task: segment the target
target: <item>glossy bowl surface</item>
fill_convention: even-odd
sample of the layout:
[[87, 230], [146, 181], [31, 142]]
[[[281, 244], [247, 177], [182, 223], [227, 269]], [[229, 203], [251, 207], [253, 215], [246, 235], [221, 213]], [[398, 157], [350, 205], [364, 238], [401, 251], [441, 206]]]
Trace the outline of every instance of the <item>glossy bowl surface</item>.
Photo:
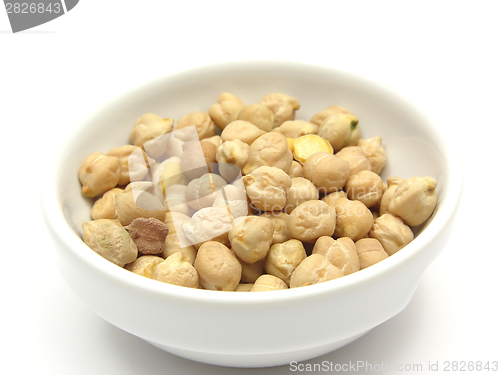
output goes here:
[[[55, 251], [58, 267], [72, 290], [95, 312], [110, 323], [171, 353], [197, 361], [223, 366], [246, 367], [276, 366], [309, 359], [327, 353], [351, 342], [398, 313], [408, 304], [425, 270], [443, 248], [451, 232], [451, 223], [459, 202], [462, 188], [462, 171], [459, 157], [434, 123], [411, 104], [394, 93], [367, 79], [353, 74], [324, 67], [279, 61], [259, 62], [254, 61], [214, 65], [171, 75], [145, 84], [102, 106], [77, 127], [53, 161], [42, 187], [41, 198], [45, 218], [57, 244]], [[81, 196], [77, 173], [80, 163], [89, 153], [108, 150], [128, 143], [128, 136], [136, 119], [147, 111], [177, 120], [186, 113], [201, 110], [207, 111], [221, 92], [232, 92], [246, 103], [255, 103], [268, 93], [283, 92], [298, 98], [302, 105], [295, 118], [308, 120], [317, 112], [333, 104], [347, 108], [358, 117], [363, 138], [381, 135], [389, 161], [382, 174], [383, 179], [395, 175], [405, 178], [428, 175], [438, 179], [438, 206], [430, 221], [417, 231], [418, 235], [413, 242], [387, 260], [354, 274], [329, 282], [307, 287], [269, 293], [237, 293], [189, 289], [162, 283], [135, 275], [106, 261], [87, 247], [81, 240], [81, 223], [90, 219], [91, 200]]]

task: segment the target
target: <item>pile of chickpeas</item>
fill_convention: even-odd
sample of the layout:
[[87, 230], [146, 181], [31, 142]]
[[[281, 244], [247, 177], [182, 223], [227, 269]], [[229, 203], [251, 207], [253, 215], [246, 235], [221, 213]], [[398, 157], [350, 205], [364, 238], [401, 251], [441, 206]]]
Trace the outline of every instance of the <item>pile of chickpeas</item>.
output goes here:
[[136, 274], [159, 281], [186, 287], [224, 291], [271, 291], [306, 286], [333, 280], [369, 267], [393, 255], [414, 239], [412, 228], [427, 221], [437, 206], [436, 181], [433, 177], [389, 178], [384, 182], [379, 176], [387, 160], [381, 137], [362, 139], [357, 117], [346, 109], [333, 105], [315, 114], [309, 121], [295, 120], [295, 112], [301, 107], [298, 99], [282, 93], [271, 93], [255, 104], [246, 105], [231, 93], [222, 93], [209, 110], [190, 113], [176, 121], [149, 113], [140, 117], [132, 128], [129, 145], [89, 155], [80, 166], [79, 175], [83, 196], [96, 198], [91, 211], [91, 221], [83, 223], [83, 240], [93, 250], [108, 260]]

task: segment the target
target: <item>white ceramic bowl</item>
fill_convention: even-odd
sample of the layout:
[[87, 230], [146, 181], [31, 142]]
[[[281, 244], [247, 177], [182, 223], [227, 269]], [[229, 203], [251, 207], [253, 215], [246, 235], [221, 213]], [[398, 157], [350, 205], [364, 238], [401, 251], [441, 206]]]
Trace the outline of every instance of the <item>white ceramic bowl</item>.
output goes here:
[[[323, 67], [284, 62], [241, 62], [204, 67], [158, 79], [133, 90], [118, 99], [109, 102], [78, 126], [52, 164], [42, 189], [42, 205], [48, 226], [57, 242], [56, 258], [59, 269], [72, 290], [96, 313], [114, 325], [168, 352], [197, 361], [223, 366], [246, 367], [275, 366], [308, 359], [330, 352], [351, 342], [398, 313], [408, 304], [425, 270], [443, 248], [450, 234], [450, 225], [459, 202], [462, 186], [462, 172], [459, 159], [437, 125], [395, 94], [364, 78]], [[208, 109], [224, 90], [233, 93], [247, 103], [257, 102], [268, 93], [283, 92], [298, 98], [302, 105], [295, 118], [309, 120], [313, 114], [334, 103], [345, 107], [358, 116], [362, 137], [382, 136], [388, 159], [382, 178], [394, 175], [404, 177], [431, 175], [438, 180], [438, 207], [432, 218], [409, 245], [388, 259], [369, 268], [333, 281], [308, 287], [268, 293], [241, 293], [198, 290], [169, 285], [138, 276], [114, 265], [90, 250], [80, 239], [82, 222], [89, 220], [91, 201], [81, 195], [77, 173], [80, 163], [88, 154], [127, 144], [134, 121], [143, 113], [150, 112], [177, 119], [189, 112]]]

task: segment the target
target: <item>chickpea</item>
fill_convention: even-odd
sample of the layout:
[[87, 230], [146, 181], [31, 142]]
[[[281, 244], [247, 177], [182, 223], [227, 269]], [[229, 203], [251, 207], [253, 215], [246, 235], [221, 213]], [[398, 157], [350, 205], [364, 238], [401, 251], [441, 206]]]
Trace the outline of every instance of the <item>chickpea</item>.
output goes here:
[[360, 139], [358, 142], [358, 146], [362, 148], [366, 155], [371, 167], [371, 170], [375, 173], [380, 174], [387, 161], [387, 158], [385, 150], [382, 145], [382, 137], [374, 137], [367, 139]]
[[289, 287], [290, 283], [290, 279], [293, 272], [298, 266], [307, 256], [302, 242], [294, 239], [281, 243], [272, 245], [265, 259], [265, 270], [267, 273], [277, 277], [284, 281]]
[[182, 145], [183, 153], [180, 159], [180, 165], [185, 177], [190, 181], [194, 179], [199, 178], [206, 173], [212, 172], [212, 166], [216, 161], [216, 151], [217, 149], [214, 144], [204, 140], [202, 141], [196, 141], [186, 142]]
[[254, 284], [252, 283], [240, 283], [236, 289], [235, 288], [235, 292], [250, 292]]
[[94, 203], [91, 212], [91, 216], [93, 220], [102, 219], [117, 219], [116, 205], [115, 196], [123, 193], [123, 189], [118, 188], [114, 188], [104, 193], [103, 196]]
[[380, 200], [385, 189], [382, 179], [375, 173], [367, 170], [363, 170], [350, 176], [347, 181], [345, 187], [348, 197], [352, 200], [358, 200], [365, 204], [366, 207], [371, 207], [377, 204]]
[[296, 139], [294, 144], [294, 148], [293, 155], [296, 160], [303, 164], [305, 163], [308, 158], [312, 155], [316, 153], [323, 152], [333, 154], [333, 150], [329, 142], [322, 138], [314, 134], [309, 134]]
[[292, 153], [289, 149], [286, 137], [279, 133], [272, 132], [264, 134], [255, 140], [250, 147], [248, 155], [248, 162], [243, 169], [243, 174], [247, 175], [251, 173], [256, 169], [262, 166], [266, 166], [280, 168], [287, 174], [289, 170], [293, 159]]
[[281, 125], [277, 127], [271, 131], [276, 132], [283, 134], [286, 138], [296, 139], [309, 134], [317, 134], [318, 130], [318, 126], [302, 120], [296, 120], [292, 121], [284, 121]]
[[220, 135], [215, 135], [215, 136], [203, 139], [203, 141], [212, 143], [213, 144], [217, 147], [221, 145], [222, 143], [222, 139]]
[[404, 224], [403, 220], [388, 213], [382, 215], [375, 220], [372, 228], [369, 233], [369, 237], [376, 239], [381, 243], [385, 251], [391, 256], [405, 246], [415, 238], [409, 226]]
[[388, 258], [389, 256], [384, 249], [382, 245], [378, 240], [371, 238], [364, 238], [356, 241], [356, 250], [359, 258], [360, 266], [361, 270], [373, 265], [383, 260]]
[[289, 149], [292, 153], [293, 154], [294, 149], [295, 139], [291, 138], [287, 138], [288, 147]]
[[167, 159], [160, 164], [156, 164], [153, 170], [152, 177], [153, 175], [153, 182], [157, 183], [161, 183], [162, 188], [165, 190], [169, 187], [173, 185], [187, 185], [188, 181], [183, 172], [181, 163], [181, 159], [175, 156]]
[[302, 203], [298, 206], [290, 213], [289, 224], [289, 230], [293, 237], [302, 241], [312, 243], [321, 236], [332, 236], [335, 230], [335, 217], [336, 215], [334, 211], [330, 209], [329, 205], [322, 201], [318, 200], [313, 200]]
[[329, 205], [331, 209], [335, 210], [335, 204], [338, 199], [344, 197], [342, 198], [347, 198], [347, 193], [344, 191], [336, 191], [326, 195], [322, 198], [320, 199]]
[[274, 230], [274, 225], [267, 217], [259, 216], [249, 216], [241, 219], [237, 225], [235, 222], [235, 227], [230, 230], [228, 234], [232, 250], [239, 258], [248, 263], [254, 263], [265, 257], [268, 252], [272, 242]]
[[323, 152], [312, 154], [307, 160], [303, 168], [304, 177], [311, 181], [322, 193], [330, 193], [339, 190], [343, 188], [349, 176], [350, 172], [349, 163], [329, 153]]
[[288, 173], [291, 178], [296, 177], [304, 177], [303, 172], [303, 166], [298, 162], [294, 160], [291, 165]]
[[230, 122], [231, 115], [245, 105], [241, 100], [232, 94], [226, 92], [221, 94], [218, 98], [217, 103], [211, 106], [209, 110], [209, 114], [214, 122], [220, 129], [224, 129]]
[[288, 214], [300, 204], [307, 201], [312, 200], [319, 200], [319, 193], [317, 189], [312, 182], [302, 177], [296, 177], [291, 179], [291, 186], [288, 192], [287, 197], [286, 205], [284, 211]]
[[401, 217], [408, 226], [416, 226], [421, 224], [429, 218], [432, 214], [437, 205], [437, 195], [436, 191], [437, 181], [431, 177], [412, 177], [399, 183], [388, 206], [388, 211], [394, 215]]
[[137, 247], [126, 230], [121, 225], [114, 221], [104, 219], [92, 222], [83, 222], [83, 240], [91, 249], [109, 261], [121, 267], [128, 263], [132, 262], [137, 258], [138, 252]]
[[[153, 164], [154, 160], [147, 157], [146, 153], [142, 150], [138, 151], [141, 158], [136, 158], [134, 151], [141, 149], [137, 146], [129, 145], [118, 147], [111, 150], [107, 153], [107, 156], [112, 156], [116, 157], [120, 160], [121, 166], [121, 173], [120, 178], [117, 184], [120, 185], [127, 185], [131, 181], [129, 171], [129, 163], [137, 167], [133, 176], [136, 181], [141, 180], [146, 176], [148, 172], [148, 168], [144, 166], [146, 166], [145, 160], [148, 160], [148, 164]], [[132, 154], [132, 162], [129, 162]], [[137, 166], [143, 167], [138, 169]]]
[[348, 237], [341, 237], [336, 240], [328, 236], [321, 236], [316, 242], [313, 249], [312, 254], [322, 254], [330, 263], [338, 268], [346, 275], [356, 272], [360, 269], [359, 259], [356, 250], [355, 243]]
[[127, 226], [125, 228], [136, 245], [140, 255], [157, 255], [163, 253], [165, 246], [165, 240], [169, 232], [168, 227], [164, 222], [153, 218], [136, 218]]
[[140, 189], [130, 188], [129, 190], [125, 189], [123, 193], [115, 196], [117, 216], [118, 219], [123, 226], [128, 226], [135, 218], [154, 218], [163, 221], [165, 220], [166, 210], [164, 203], [164, 198], [162, 194], [160, 198], [157, 194], [146, 191], [141, 191]]
[[350, 176], [364, 170], [371, 171], [371, 165], [367, 158], [367, 154], [365, 152], [361, 147], [355, 146], [348, 146], [343, 148], [338, 152], [334, 155], [348, 162], [350, 166], [351, 171], [350, 172]]
[[267, 274], [259, 277], [255, 282], [250, 292], [265, 292], [270, 291], [283, 290], [288, 289], [288, 286], [280, 279], [272, 275], [267, 275]]
[[227, 185], [223, 187], [215, 193], [215, 199], [212, 207], [220, 207], [228, 210], [234, 219], [244, 216], [248, 216], [250, 211], [249, 202], [245, 190], [240, 188], [233, 185]]
[[290, 281], [290, 288], [294, 288], [316, 284], [336, 279], [344, 276], [341, 270], [333, 265], [321, 254], [312, 254], [303, 260], [292, 273]]
[[[244, 143], [238, 139], [223, 142], [217, 149], [216, 154], [216, 160], [219, 164], [219, 173], [228, 181], [232, 181], [237, 178], [241, 173], [241, 169], [248, 163], [250, 147], [248, 144]], [[238, 168], [231, 166], [235, 164]]]
[[259, 104], [264, 105], [272, 111], [274, 115], [274, 127], [280, 126], [284, 121], [294, 120], [295, 116], [295, 111], [299, 109], [300, 105], [299, 101], [295, 98], [285, 94], [281, 93], [272, 93], [267, 95], [259, 101]]
[[132, 262], [125, 265], [124, 268], [138, 275], [149, 278], [151, 279], [158, 264], [162, 263], [164, 259], [158, 256], [152, 255], [142, 255]]
[[183, 221], [189, 221], [190, 217], [181, 213], [175, 212], [168, 212], [166, 215], [165, 222], [169, 229], [169, 233], [165, 240], [165, 249], [161, 255], [164, 259], [177, 252], [181, 252], [183, 260], [187, 261], [192, 264], [194, 263], [197, 252], [196, 248], [193, 246], [184, 233], [181, 226]]
[[260, 104], [252, 104], [240, 108], [233, 113], [230, 118], [230, 122], [237, 120], [247, 121], [253, 124], [264, 131], [268, 132], [272, 130], [274, 122], [274, 115], [272, 111], [266, 107]]
[[182, 230], [193, 246], [207, 241], [215, 242], [216, 241], [229, 246], [228, 233], [233, 227], [233, 219], [225, 208], [215, 207], [209, 207], [201, 209], [194, 214], [189, 221], [185, 221], [181, 223]]
[[242, 271], [241, 282], [244, 283], [254, 283], [264, 272], [264, 263], [265, 259], [262, 259], [256, 262], [252, 263], [248, 263], [242, 260], [237, 257], [237, 258], [240, 263], [242, 267]]
[[226, 181], [218, 175], [210, 173], [207, 173], [199, 178], [192, 180], [188, 185], [185, 194], [188, 205], [196, 210], [212, 206], [215, 199], [215, 193], [220, 190], [223, 186], [227, 185]]
[[266, 133], [264, 131], [248, 121], [237, 120], [228, 124], [221, 133], [221, 137], [222, 141], [229, 141], [238, 140], [250, 146], [256, 139]]
[[228, 248], [219, 242], [210, 241], [205, 243], [200, 247], [195, 261], [194, 266], [199, 276], [199, 282], [205, 289], [216, 290], [233, 291], [238, 287], [241, 278], [242, 268], [234, 253]]
[[310, 121], [311, 123], [316, 125], [319, 127], [324, 120], [331, 115], [336, 114], [351, 114], [351, 112], [344, 108], [339, 106], [333, 105], [332, 105], [321, 111], [313, 116]]
[[145, 143], [166, 134], [172, 132], [174, 124], [174, 120], [170, 118], [163, 118], [155, 114], [148, 113], [143, 115], [136, 121], [133, 129], [130, 135], [130, 141], [136, 146], [142, 147]]
[[215, 124], [212, 120], [208, 113], [201, 111], [193, 112], [185, 115], [180, 118], [174, 128], [174, 130], [179, 130], [191, 126], [195, 125], [199, 140], [211, 137], [215, 135]]
[[168, 211], [173, 212], [179, 212], [187, 216], [191, 216], [194, 210], [188, 205], [186, 195], [187, 186], [183, 185], [172, 185], [166, 189], [165, 194], [165, 201]]
[[182, 260], [182, 253], [174, 253], [164, 260], [164, 261], [157, 265], [153, 275], [153, 279], [166, 283], [185, 287], [198, 288], [199, 282], [198, 273], [192, 264], [186, 261]]
[[82, 163], [79, 170], [78, 176], [82, 186], [82, 195], [89, 197], [94, 197], [103, 193], [115, 187], [119, 182], [121, 175], [121, 164], [119, 158], [112, 156], [107, 156], [100, 152], [96, 152], [86, 157]]
[[350, 114], [334, 114], [327, 117], [321, 124], [317, 134], [329, 142], [332, 146], [335, 152], [340, 151], [343, 147], [356, 145], [360, 138], [360, 132], [358, 126], [358, 118]]
[[250, 174], [243, 177], [243, 182], [244, 182], [247, 194], [252, 203], [257, 209], [265, 211], [280, 211], [286, 206], [287, 198], [287, 194], [291, 186], [291, 180], [289, 176], [280, 169], [273, 167], [263, 166], [256, 169]]
[[286, 213], [278, 211], [271, 211], [269, 212], [264, 212], [260, 215], [270, 219], [273, 223], [274, 227], [274, 231], [273, 236], [272, 245], [285, 242], [293, 238], [289, 231], [289, 215]]
[[350, 237], [354, 242], [364, 237], [371, 230], [373, 223], [373, 217], [369, 209], [360, 201], [351, 201], [346, 198], [340, 198], [335, 202], [336, 220], [336, 225], [334, 235], [336, 237]]
[[379, 211], [380, 215], [382, 215], [386, 213], [388, 213], [388, 207], [390, 202], [399, 183], [403, 181], [403, 179], [399, 177], [389, 177], [387, 180], [388, 188], [387, 188], [382, 196], [379, 207]]

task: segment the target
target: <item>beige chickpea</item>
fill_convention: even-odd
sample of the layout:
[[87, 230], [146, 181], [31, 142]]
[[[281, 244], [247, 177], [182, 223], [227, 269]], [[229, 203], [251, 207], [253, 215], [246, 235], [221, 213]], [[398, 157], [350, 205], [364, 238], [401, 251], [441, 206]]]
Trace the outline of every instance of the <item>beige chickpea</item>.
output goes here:
[[319, 192], [315, 185], [311, 181], [306, 179], [302, 177], [291, 178], [291, 186], [287, 194], [287, 198], [286, 205], [283, 210], [288, 214], [300, 204], [307, 201], [312, 200], [319, 200]]
[[338, 152], [334, 155], [348, 162], [350, 166], [351, 171], [350, 172], [351, 175], [357, 173], [361, 171], [366, 170], [371, 171], [371, 165], [364, 150], [360, 147], [356, 146], [348, 146], [343, 148]]
[[112, 156], [107, 156], [99, 151], [86, 157], [80, 166], [78, 176], [82, 186], [82, 195], [89, 197], [94, 197], [103, 193], [115, 187], [119, 182], [121, 175], [121, 164], [119, 158]]
[[338, 199], [344, 197], [342, 198], [347, 198], [347, 194], [346, 192], [341, 190], [342, 191], [336, 191], [328, 194], [324, 196], [321, 200], [328, 204], [332, 209], [335, 209], [335, 204]]
[[218, 242], [210, 241], [205, 243], [200, 247], [195, 261], [194, 266], [199, 276], [199, 281], [203, 288], [213, 290], [234, 291], [239, 285], [241, 278], [242, 269], [241, 265], [232, 251], [224, 245]]
[[187, 186], [183, 185], [172, 185], [165, 190], [165, 202], [167, 210], [171, 212], [179, 212], [190, 217], [195, 211], [188, 205], [186, 195]]
[[379, 175], [367, 170], [364, 170], [350, 175], [345, 185], [345, 189], [350, 200], [358, 200], [365, 204], [366, 207], [371, 207], [377, 204], [380, 200], [385, 190], [385, 186]]
[[235, 290], [235, 292], [250, 292], [254, 284], [252, 283], [240, 283]]
[[244, 216], [248, 216], [250, 211], [249, 204], [245, 190], [233, 185], [226, 185], [219, 190], [215, 194], [215, 198], [212, 207], [220, 207], [228, 210], [234, 219]]
[[183, 260], [187, 261], [193, 265], [197, 252], [196, 248], [191, 243], [182, 230], [182, 222], [190, 220], [190, 217], [178, 212], [167, 212], [165, 222], [169, 230], [169, 233], [165, 240], [165, 249], [161, 255], [164, 259], [177, 252], [181, 252]]
[[359, 260], [356, 250], [355, 243], [348, 237], [341, 237], [336, 240], [328, 236], [321, 236], [316, 242], [313, 249], [312, 254], [322, 254], [330, 263], [338, 268], [346, 275], [359, 271], [360, 267]]
[[371, 166], [371, 170], [375, 173], [380, 174], [387, 161], [386, 151], [382, 145], [382, 137], [374, 137], [367, 139], [359, 139], [358, 146], [362, 148], [365, 153], [368, 160]]
[[203, 140], [201, 141], [196, 141], [186, 142], [182, 145], [183, 153], [180, 159], [180, 165], [185, 177], [190, 181], [212, 171], [212, 166], [216, 161], [216, 151], [217, 149], [213, 143]]
[[272, 130], [274, 122], [274, 115], [272, 111], [266, 107], [260, 104], [252, 104], [240, 108], [233, 113], [230, 118], [230, 122], [234, 121], [239, 120], [247, 121], [253, 124], [262, 130], [268, 132]]
[[164, 261], [157, 265], [153, 275], [153, 279], [159, 281], [166, 283], [185, 287], [198, 288], [199, 284], [199, 278], [198, 273], [192, 264], [182, 259], [182, 253], [174, 253], [164, 260]]
[[256, 139], [265, 133], [264, 131], [248, 121], [237, 120], [228, 124], [224, 129], [221, 134], [221, 138], [223, 142], [228, 141], [232, 141], [237, 139], [250, 146]]
[[318, 126], [319, 127], [324, 120], [331, 115], [336, 114], [350, 114], [352, 113], [348, 110], [342, 107], [336, 105], [332, 105], [321, 111], [317, 113], [311, 118], [310, 122]]
[[287, 194], [291, 186], [291, 178], [284, 172], [281, 169], [273, 167], [263, 166], [256, 169], [250, 174], [243, 177], [243, 181], [245, 185], [246, 192], [253, 205], [258, 209], [264, 211], [280, 211], [286, 206], [287, 198]]
[[[147, 157], [146, 153], [142, 149], [140, 153], [141, 158], [135, 158], [135, 151], [139, 149], [139, 146], [128, 145], [118, 147], [111, 150], [107, 153], [107, 156], [113, 156], [119, 158], [121, 165], [121, 174], [117, 185], [127, 185], [131, 180], [131, 176], [129, 172], [129, 163], [134, 165], [136, 168], [135, 172], [133, 173], [133, 177], [135, 181], [141, 180], [147, 175], [149, 171], [145, 161], [147, 160], [149, 165], [154, 164], [154, 160]], [[139, 165], [140, 169], [137, 168]]]
[[307, 256], [302, 242], [294, 239], [281, 243], [272, 245], [265, 259], [265, 270], [267, 273], [277, 277], [284, 281], [289, 287], [290, 283], [290, 279], [293, 272], [298, 266]]
[[382, 245], [378, 240], [370, 238], [364, 238], [359, 240], [355, 243], [358, 256], [359, 257], [360, 267], [361, 270], [373, 265], [389, 257]]
[[138, 255], [138, 251], [136, 245], [125, 228], [115, 221], [103, 219], [92, 222], [85, 222], [82, 224], [83, 228], [83, 240], [91, 249], [104, 258], [121, 267], [128, 263], [134, 262]]
[[130, 140], [133, 145], [141, 147], [147, 142], [173, 131], [174, 121], [172, 118], [163, 118], [155, 114], [148, 113], [143, 115], [136, 121], [133, 129], [130, 135]]
[[[166, 209], [163, 195], [156, 194], [146, 190], [131, 188], [127, 189], [121, 194], [115, 196], [117, 218], [123, 226], [128, 226], [135, 218], [154, 218], [164, 222], [165, 219]], [[128, 185], [133, 185], [132, 183]]]
[[217, 103], [211, 106], [209, 110], [209, 114], [213, 121], [220, 129], [224, 129], [230, 122], [231, 115], [245, 105], [241, 100], [232, 94], [226, 92], [221, 94], [218, 98]]
[[360, 131], [358, 125], [358, 118], [350, 114], [334, 114], [327, 117], [320, 125], [317, 134], [329, 142], [332, 146], [335, 152], [340, 151], [343, 147], [356, 145], [360, 138]]
[[259, 104], [264, 105], [272, 111], [274, 115], [274, 127], [280, 126], [284, 121], [294, 120], [295, 116], [295, 111], [299, 109], [300, 105], [299, 101], [295, 98], [291, 96], [281, 93], [272, 93], [267, 95], [259, 101]]
[[197, 112], [193, 112], [185, 115], [180, 118], [177, 123], [174, 127], [174, 130], [179, 130], [191, 126], [195, 125], [199, 140], [211, 137], [215, 135], [215, 124], [207, 112], [199, 111]]
[[116, 205], [115, 196], [123, 193], [123, 189], [118, 188], [114, 188], [104, 193], [102, 197], [96, 201], [95, 201], [91, 210], [91, 216], [93, 220], [102, 219], [117, 219]]
[[330, 193], [339, 190], [343, 188], [350, 174], [350, 167], [348, 162], [329, 153], [324, 152], [320, 152], [310, 156], [305, 163], [303, 171], [304, 177], [311, 181], [322, 193]]
[[238, 260], [242, 266], [242, 270], [241, 283], [254, 283], [264, 272], [264, 263], [265, 259], [262, 259], [256, 262], [252, 263], [248, 263], [237, 257]]
[[287, 285], [284, 281], [277, 277], [270, 275], [265, 274], [259, 277], [255, 282], [250, 292], [264, 292], [271, 291], [282, 290], [289, 289]]
[[399, 183], [388, 206], [388, 211], [394, 215], [401, 217], [408, 226], [416, 226], [421, 224], [427, 220], [432, 214], [437, 205], [437, 195], [436, 191], [437, 181], [432, 177], [412, 177]]
[[232, 250], [239, 258], [248, 263], [254, 263], [264, 258], [268, 252], [272, 242], [274, 231], [274, 226], [269, 218], [261, 216], [249, 216], [245, 218], [239, 218], [234, 228], [229, 231], [228, 236]]
[[264, 134], [255, 140], [250, 147], [248, 155], [248, 162], [243, 169], [243, 174], [247, 175], [251, 173], [256, 169], [262, 166], [266, 166], [280, 168], [286, 173], [288, 172], [292, 163], [293, 157], [292, 153], [288, 147], [287, 137], [279, 133], [272, 132]]
[[375, 220], [372, 228], [369, 233], [369, 237], [376, 239], [381, 243], [386, 252], [391, 256], [405, 246], [415, 238], [410, 227], [404, 223], [401, 219], [390, 214], [387, 213], [382, 215]]
[[388, 207], [390, 202], [399, 183], [403, 181], [403, 179], [399, 177], [394, 176], [388, 178], [387, 181], [388, 188], [387, 188], [382, 196], [379, 207], [379, 211], [380, 215], [382, 215], [386, 213], [388, 213]]
[[313, 134], [309, 134], [296, 139], [294, 145], [293, 158], [303, 164], [305, 163], [310, 156], [316, 153], [323, 152], [333, 154], [333, 149], [329, 142], [317, 135]]
[[218, 175], [210, 173], [207, 173], [199, 178], [192, 180], [187, 186], [185, 194], [187, 203], [189, 206], [196, 210], [212, 206], [214, 202], [216, 192], [220, 190], [223, 186], [227, 185], [226, 181]]
[[222, 139], [220, 135], [215, 135], [215, 136], [203, 139], [203, 141], [212, 143], [213, 144], [217, 147], [221, 145], [222, 143]]
[[142, 255], [132, 262], [125, 265], [124, 268], [138, 275], [149, 278], [153, 278], [154, 271], [158, 265], [164, 261], [164, 259], [158, 256], [152, 255]]
[[291, 178], [298, 177], [304, 177], [303, 172], [303, 166], [298, 162], [294, 160], [291, 165], [289, 170], [288, 173]]
[[260, 215], [270, 219], [273, 223], [274, 227], [274, 231], [273, 236], [272, 245], [279, 243], [282, 243], [291, 239], [292, 239], [292, 235], [290, 234], [289, 227], [289, 215], [283, 212], [277, 211], [271, 211], [269, 212], [264, 212]]
[[217, 207], [208, 207], [206, 208], [202, 208], [193, 215], [190, 220], [182, 222], [181, 226], [183, 232], [190, 242], [195, 246], [207, 241], [216, 241], [229, 246], [228, 233], [233, 227], [233, 219], [225, 208]]
[[292, 121], [284, 121], [281, 125], [277, 127], [271, 131], [276, 132], [283, 134], [286, 138], [296, 139], [302, 136], [310, 134], [317, 134], [318, 130], [318, 126], [303, 120], [296, 120]]
[[185, 176], [182, 169], [181, 160], [179, 157], [174, 156], [167, 159], [160, 163], [154, 165], [152, 176], [154, 183], [160, 183], [163, 189], [167, 189], [173, 185], [188, 185], [188, 180]]
[[373, 217], [369, 209], [360, 201], [352, 201], [346, 198], [340, 198], [335, 202], [336, 220], [336, 225], [334, 235], [336, 237], [350, 237], [354, 242], [364, 237], [371, 230], [373, 223]]
[[334, 211], [330, 209], [329, 205], [322, 201], [318, 200], [313, 200], [302, 203], [298, 206], [290, 213], [289, 224], [289, 228], [290, 232], [294, 238], [302, 241], [312, 243], [321, 236], [332, 236], [335, 230], [336, 219], [336, 215]]
[[290, 281], [290, 288], [301, 287], [320, 283], [336, 279], [344, 276], [341, 270], [333, 265], [321, 254], [312, 254], [303, 260], [292, 273]]
[[[216, 160], [219, 164], [218, 166], [220, 175], [224, 177], [228, 181], [232, 181], [237, 178], [241, 173], [241, 171], [247, 163], [249, 158], [250, 146], [238, 139], [223, 142], [216, 150]], [[235, 168], [233, 165], [237, 166], [239, 168]]]

